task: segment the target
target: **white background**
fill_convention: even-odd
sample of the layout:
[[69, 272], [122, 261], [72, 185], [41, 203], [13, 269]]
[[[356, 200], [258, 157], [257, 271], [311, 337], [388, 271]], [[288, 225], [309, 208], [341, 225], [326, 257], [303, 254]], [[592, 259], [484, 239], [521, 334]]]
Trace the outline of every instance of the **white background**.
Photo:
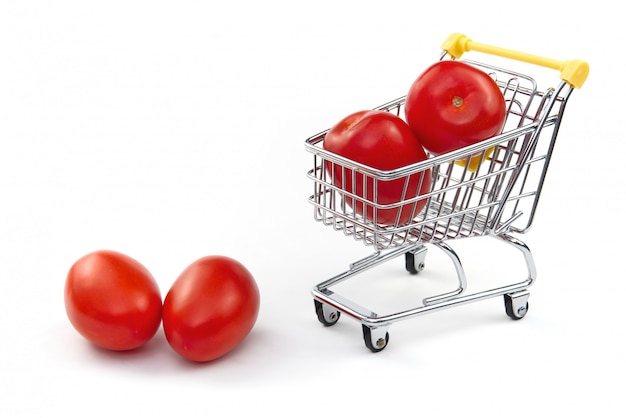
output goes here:
[[[64, 413], [68, 416], [137, 416], [138, 412], [178, 416], [211, 416], [224, 412], [269, 413], [280, 416], [336, 415], [339, 410], [354, 416], [406, 416], [480, 413], [484, 416], [586, 413], [607, 417], [622, 405], [620, 385], [625, 372], [624, 337], [623, 208], [616, 200], [623, 188], [623, 118], [619, 70], [622, 64], [618, 14], [594, 3], [592, 11], [542, 0], [513, 3], [449, 1], [422, 6], [416, 1], [106, 1], [2, 1], [0, 14], [0, 416], [12, 417]], [[587, 84], [571, 97], [534, 226], [523, 238], [535, 255], [539, 275], [531, 294], [529, 315], [519, 322], [507, 319], [500, 297], [391, 325], [389, 346], [379, 354], [370, 353], [363, 344], [360, 325], [347, 317], [328, 329], [317, 322], [309, 289], [346, 268], [372, 250], [315, 222], [307, 198], [312, 188], [305, 176], [313, 159], [304, 150], [304, 140], [355, 110], [373, 107], [402, 95], [419, 72], [439, 57], [439, 46], [451, 32], [463, 32], [472, 39], [560, 59], [585, 59], [592, 65]], [[63, 308], [63, 286], [68, 269], [79, 256], [103, 247], [123, 252], [143, 263], [159, 282], [163, 296], [181, 271], [200, 256], [221, 253], [241, 260], [256, 277], [262, 296], [261, 312], [253, 332], [235, 351], [215, 362], [195, 365], [175, 355], [161, 332], [141, 350], [115, 354], [94, 348], [73, 330]], [[500, 259], [485, 238], [458, 244], [469, 273], [512, 279], [525, 274], [510, 258]], [[405, 274], [400, 260], [373, 272], [373, 293], [355, 285], [364, 298], [406, 302], [404, 289], [419, 278]], [[435, 271], [438, 264], [434, 255], [426, 260]]]

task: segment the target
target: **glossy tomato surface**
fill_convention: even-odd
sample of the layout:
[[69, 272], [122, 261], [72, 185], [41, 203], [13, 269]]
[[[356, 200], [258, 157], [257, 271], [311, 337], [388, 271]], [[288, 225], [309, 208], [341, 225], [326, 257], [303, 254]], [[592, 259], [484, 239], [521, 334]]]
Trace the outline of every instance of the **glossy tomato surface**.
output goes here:
[[[324, 149], [349, 159], [379, 170], [390, 170], [399, 168], [425, 160], [427, 156], [422, 146], [409, 127], [401, 118], [389, 112], [373, 110], [364, 110], [352, 114], [344, 118], [327, 132], [323, 144]], [[326, 168], [333, 180], [334, 185], [348, 192], [381, 205], [396, 205], [386, 208], [377, 208], [358, 199], [346, 198], [346, 202], [360, 215], [365, 216], [369, 221], [384, 225], [392, 225], [405, 224], [420, 213], [428, 199], [419, 200], [415, 203], [400, 204], [403, 201], [427, 193], [431, 186], [431, 170], [415, 173], [410, 176], [383, 181], [375, 181], [373, 177], [356, 174], [340, 165], [327, 162]]]
[[155, 335], [161, 322], [162, 299], [158, 285], [151, 274], [142, 264], [130, 257], [114, 251], [103, 250], [90, 253], [82, 257], [73, 264], [68, 273], [65, 284], [64, 295], [65, 308], [70, 321], [76, 330], [89, 341], [102, 348], [119, 351], [135, 349], [143, 345]]
[[165, 297], [163, 308], [163, 326], [166, 338], [172, 348], [184, 358], [198, 362], [204, 362], [216, 359], [228, 353], [241, 343], [253, 328], [259, 312], [260, 298], [258, 287], [251, 273], [239, 262], [226, 256], [208, 256], [195, 261], [186, 268], [176, 280]]
[[505, 99], [495, 81], [485, 72], [464, 62], [448, 60], [438, 62], [429, 67], [414, 81], [406, 97], [405, 110], [406, 121], [425, 148], [436, 156], [471, 145], [500, 133], [505, 121], [506, 111]]

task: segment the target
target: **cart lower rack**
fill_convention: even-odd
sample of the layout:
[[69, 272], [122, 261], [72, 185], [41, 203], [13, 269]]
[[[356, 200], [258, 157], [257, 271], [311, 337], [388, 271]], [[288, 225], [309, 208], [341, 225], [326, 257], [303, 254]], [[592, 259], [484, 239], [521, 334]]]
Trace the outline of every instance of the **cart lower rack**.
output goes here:
[[[465, 52], [476, 51], [559, 70], [561, 79], [555, 88], [540, 89], [533, 77], [480, 62], [463, 60], [487, 73], [495, 80], [503, 95], [507, 106], [506, 121], [502, 133], [476, 144], [411, 165], [394, 170], [378, 170], [325, 150], [323, 144], [327, 130], [305, 140], [306, 150], [313, 154], [313, 167], [307, 174], [315, 186], [310, 199], [316, 220], [374, 249], [373, 255], [350, 265], [348, 270], [315, 286], [312, 291], [317, 317], [326, 326], [335, 325], [342, 313], [361, 322], [365, 344], [372, 352], [382, 351], [387, 346], [389, 338], [388, 328], [392, 323], [450, 307], [499, 296], [504, 298], [506, 315], [516, 320], [523, 318], [528, 310], [529, 288], [536, 279], [536, 268], [530, 248], [513, 235], [526, 233], [532, 224], [566, 104], [574, 88], [580, 88], [588, 75], [588, 64], [583, 61], [557, 61], [533, 55], [473, 42], [463, 35], [453, 34], [444, 42], [441, 59], [460, 59]], [[450, 258], [456, 272], [456, 284], [454, 289], [424, 298], [418, 306], [390, 314], [381, 315], [337, 293], [333, 287], [367, 270], [397, 257], [404, 256], [406, 271], [417, 275], [424, 267], [428, 247], [439, 248]], [[460, 238], [489, 237], [518, 249], [526, 267], [526, 274], [513, 283], [476, 292], [467, 292], [468, 280], [460, 259], [448, 243]], [[430, 181], [429, 193], [416, 196], [405, 196], [398, 202], [381, 204], [375, 194], [380, 185], [390, 181], [404, 182], [406, 190], [410, 181]], [[417, 207], [419, 201], [426, 201], [425, 207], [408, 222], [381, 226], [375, 222], [378, 211]], [[352, 183], [371, 188], [370, 193], [361, 193], [347, 188], [332, 178], [338, 170], [353, 178]], [[404, 114], [404, 96], [377, 108], [400, 116]], [[483, 162], [475, 169], [471, 169], [470, 160], [479, 157]]]

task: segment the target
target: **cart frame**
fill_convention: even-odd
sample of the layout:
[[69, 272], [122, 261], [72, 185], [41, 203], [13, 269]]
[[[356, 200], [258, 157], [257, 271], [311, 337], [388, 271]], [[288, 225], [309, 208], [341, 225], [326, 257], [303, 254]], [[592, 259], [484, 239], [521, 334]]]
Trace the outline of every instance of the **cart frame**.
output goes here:
[[[535, 281], [537, 273], [534, 259], [528, 246], [512, 234], [525, 234], [532, 224], [566, 105], [573, 90], [582, 86], [588, 75], [588, 63], [578, 60], [560, 61], [474, 42], [464, 35], [454, 33], [444, 42], [440, 59], [460, 59], [464, 52], [476, 51], [559, 70], [561, 80], [557, 87], [540, 90], [532, 77], [488, 64], [467, 60], [462, 60], [483, 70], [492, 76], [500, 88], [507, 104], [507, 118], [502, 133], [479, 143], [408, 166], [393, 170], [378, 170], [332, 153], [322, 148], [326, 130], [305, 140], [306, 150], [313, 154], [313, 167], [307, 174], [314, 184], [314, 192], [309, 198], [316, 220], [374, 248], [373, 254], [350, 265], [348, 270], [316, 285], [312, 290], [318, 321], [327, 326], [335, 325], [342, 313], [362, 323], [365, 346], [376, 353], [387, 347], [389, 339], [388, 328], [392, 323], [471, 302], [503, 296], [506, 315], [515, 320], [523, 318], [528, 310], [529, 288]], [[449, 291], [424, 298], [416, 308], [381, 315], [339, 294], [332, 287], [381, 264], [404, 254], [406, 270], [415, 275], [423, 270], [429, 245], [442, 250], [450, 259], [456, 271], [458, 285]], [[491, 237], [520, 251], [526, 266], [527, 275], [512, 283], [471, 293], [466, 292], [468, 281], [460, 258], [447, 242], [457, 239]], [[419, 212], [413, 209], [413, 220], [405, 224], [379, 225], [376, 221], [378, 211], [391, 209], [400, 212], [425, 200], [425, 208]], [[383, 204], [377, 200], [377, 187], [387, 181], [403, 181], [405, 193], [398, 202]], [[363, 190], [351, 190], [333, 180], [336, 166], [353, 179], [362, 178]], [[409, 182], [419, 178], [420, 183], [428, 178], [424, 173], [430, 173], [432, 185], [429, 193], [417, 196], [407, 192]], [[405, 96], [375, 108], [402, 116]], [[475, 168], [471, 164], [478, 156], [482, 162]], [[360, 204], [362, 211], [353, 209]]]

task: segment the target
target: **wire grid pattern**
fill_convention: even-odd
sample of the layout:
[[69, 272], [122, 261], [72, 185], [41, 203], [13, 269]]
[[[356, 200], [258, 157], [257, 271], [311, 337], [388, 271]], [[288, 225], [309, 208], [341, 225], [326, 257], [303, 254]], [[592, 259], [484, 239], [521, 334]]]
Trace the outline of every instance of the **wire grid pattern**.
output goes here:
[[[461, 150], [438, 156], [430, 155], [428, 160], [395, 170], [381, 171], [344, 158], [323, 149], [323, 142], [326, 131], [306, 140], [307, 149], [314, 155], [313, 168], [307, 174], [314, 183], [314, 193], [308, 198], [314, 207], [314, 219], [379, 250], [423, 242], [428, 243], [509, 231], [525, 233], [531, 225], [566, 100], [558, 94], [563, 88], [538, 91], [535, 80], [527, 76], [472, 61], [464, 61], [482, 69], [493, 77], [504, 96], [507, 108], [506, 121], [501, 134]], [[378, 201], [377, 191], [391, 181], [404, 183], [402, 194], [396, 202], [383, 204]], [[403, 117], [405, 96], [377, 108]], [[398, 212], [395, 224], [383, 225], [376, 222], [381, 211]], [[347, 187], [334, 177], [337, 170], [352, 178], [354, 187]], [[429, 175], [432, 183], [428, 193], [418, 195], [416, 185], [428, 180]], [[482, 162], [475, 171], [468, 169], [471, 158], [480, 158]], [[411, 221], [400, 223], [400, 214], [411, 210]]]

